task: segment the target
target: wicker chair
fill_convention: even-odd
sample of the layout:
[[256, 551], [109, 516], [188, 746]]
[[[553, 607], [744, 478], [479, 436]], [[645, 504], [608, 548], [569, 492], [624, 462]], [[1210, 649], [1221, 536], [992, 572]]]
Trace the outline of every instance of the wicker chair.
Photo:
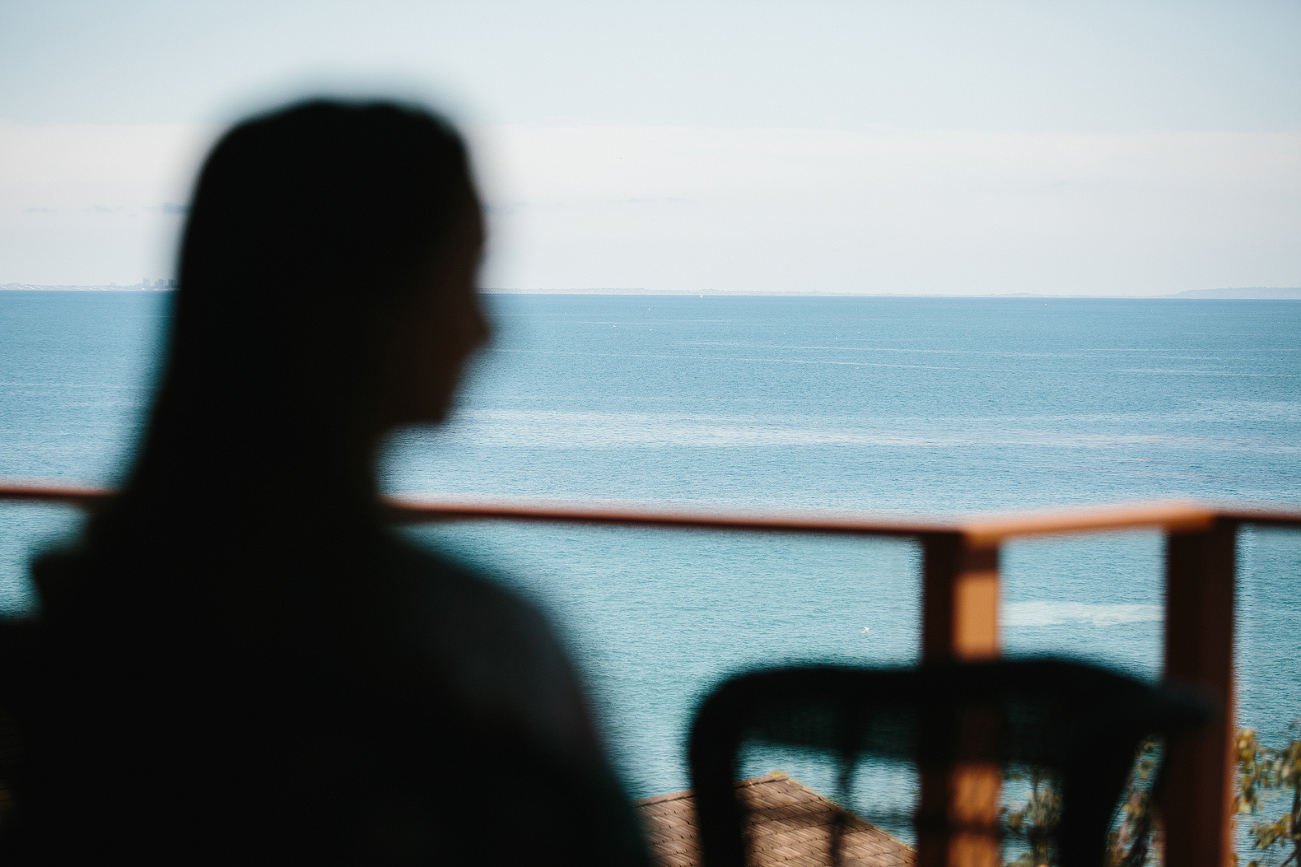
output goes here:
[[[792, 747], [825, 754], [837, 764], [842, 798], [846, 797], [853, 769], [861, 761], [909, 762], [922, 773], [923, 806], [912, 814], [920, 850], [940, 853], [955, 834], [985, 835], [987, 851], [996, 851], [1008, 829], [989, 800], [982, 823], [963, 818], [932, 794], [944, 791], [954, 768], [1028, 769], [1045, 773], [1059, 784], [1061, 819], [1048, 829], [1061, 867], [1103, 865], [1113, 818], [1131, 777], [1137, 751], [1151, 737], [1172, 738], [1195, 728], [1210, 716], [1205, 703], [1174, 688], [1151, 685], [1096, 666], [1064, 660], [1036, 659], [929, 664], [907, 669], [868, 669], [826, 666], [779, 668], [740, 675], [723, 683], [699, 707], [691, 736], [690, 755], [704, 867], [743, 867], [747, 864], [746, 817], [735, 788], [742, 749], [751, 744]], [[833, 833], [828, 860], [838, 865], [842, 859], [838, 836]]]

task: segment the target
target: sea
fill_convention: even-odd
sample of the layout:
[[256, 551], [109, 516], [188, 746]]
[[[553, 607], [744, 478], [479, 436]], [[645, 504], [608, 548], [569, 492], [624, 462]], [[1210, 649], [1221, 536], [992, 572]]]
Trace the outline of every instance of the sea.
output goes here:
[[[1042, 508], [1174, 499], [1301, 507], [1301, 301], [1042, 298], [778, 297], [493, 294], [486, 297], [496, 329], [491, 346], [474, 362], [453, 419], [442, 427], [404, 430], [394, 436], [381, 463], [384, 487], [395, 494], [706, 509], [941, 517]], [[911, 541], [480, 522], [417, 528], [406, 531], [498, 577], [547, 611], [585, 679], [614, 760], [634, 798], [686, 789], [685, 738], [697, 703], [729, 673], [782, 663], [820, 661], [869, 665], [909, 664], [919, 658], [920, 553]], [[129, 463], [158, 366], [170, 293], [0, 291], [0, 477], [113, 485]], [[1003, 644], [1010, 655], [1071, 655], [1155, 679], [1161, 660], [1163, 538], [1154, 532], [1016, 541], [1003, 549]], [[1301, 532], [1246, 528], [1239, 535], [1237, 630], [1239, 721], [1278, 745], [1301, 712]], [[17, 613], [33, 605], [25, 567], [32, 554], [76, 532], [77, 514], [67, 507], [0, 503], [0, 609]], [[746, 768], [755, 774], [800, 767], [763, 753]]]

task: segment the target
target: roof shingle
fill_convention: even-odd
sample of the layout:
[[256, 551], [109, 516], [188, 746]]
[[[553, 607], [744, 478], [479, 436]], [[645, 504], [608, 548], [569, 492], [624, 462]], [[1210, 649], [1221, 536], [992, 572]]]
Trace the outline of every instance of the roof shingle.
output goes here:
[[[831, 830], [838, 814], [845, 818], [841, 863], [849, 867], [913, 867], [916, 859], [913, 850], [876, 827], [847, 812], [781, 773], [737, 782], [738, 792], [748, 811], [748, 833], [753, 867], [822, 867], [830, 862]], [[662, 867], [701, 867], [696, 832], [696, 815], [693, 794], [687, 791], [644, 799], [635, 803], [655, 860]]]

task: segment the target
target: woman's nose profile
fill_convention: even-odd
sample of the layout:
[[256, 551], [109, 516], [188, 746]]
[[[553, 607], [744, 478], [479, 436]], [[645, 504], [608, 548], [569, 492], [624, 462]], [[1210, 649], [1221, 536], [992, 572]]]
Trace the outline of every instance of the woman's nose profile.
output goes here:
[[479, 294], [477, 277], [484, 244], [483, 217], [477, 204], [468, 207], [453, 231], [452, 242], [445, 255], [437, 258], [424, 286], [413, 299], [409, 311], [394, 323], [392, 336], [392, 362], [388, 374], [395, 385], [394, 398], [398, 405], [390, 409], [391, 424], [443, 422], [449, 413], [467, 361], [490, 340], [491, 328]]

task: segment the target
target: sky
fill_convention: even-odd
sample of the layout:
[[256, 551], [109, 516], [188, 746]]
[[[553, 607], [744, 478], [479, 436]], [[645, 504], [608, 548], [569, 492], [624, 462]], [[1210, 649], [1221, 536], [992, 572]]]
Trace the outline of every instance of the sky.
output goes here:
[[252, 112], [310, 95], [391, 96], [433, 104], [468, 134], [489, 209], [491, 238], [483, 285], [511, 289], [629, 289], [774, 293], [1159, 295], [1199, 289], [1301, 285], [1301, 1], [1127, 2], [782, 2], [715, 0], [636, 2], [225, 0], [214, 2], [0, 0], [0, 283], [124, 285], [174, 276], [175, 244], [197, 164], [221, 129]]

